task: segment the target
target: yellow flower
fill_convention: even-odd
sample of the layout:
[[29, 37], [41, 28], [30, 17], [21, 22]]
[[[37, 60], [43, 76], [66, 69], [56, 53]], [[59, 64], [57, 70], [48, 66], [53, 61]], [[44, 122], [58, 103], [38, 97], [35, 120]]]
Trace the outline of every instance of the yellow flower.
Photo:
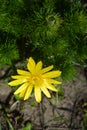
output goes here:
[[53, 69], [53, 65], [50, 66], [42, 69], [42, 61], [40, 61], [36, 64], [32, 57], [31, 56], [28, 60], [28, 62], [27, 67], [28, 71], [24, 71], [24, 70], [17, 69], [17, 72], [19, 75], [12, 76], [12, 77], [14, 80], [8, 83], [11, 86], [21, 85], [15, 92], [14, 94], [19, 94], [19, 96], [24, 98], [24, 100], [27, 100], [29, 98], [32, 91], [34, 88], [34, 90], [36, 101], [40, 103], [41, 101], [42, 95], [41, 97], [41, 92], [43, 92], [49, 99], [51, 96], [48, 90], [48, 89], [53, 91], [57, 92], [57, 90], [54, 85], [55, 84], [60, 84], [62, 83], [54, 79], [55, 78], [61, 75], [61, 71], [58, 70], [54, 71], [49, 71]]

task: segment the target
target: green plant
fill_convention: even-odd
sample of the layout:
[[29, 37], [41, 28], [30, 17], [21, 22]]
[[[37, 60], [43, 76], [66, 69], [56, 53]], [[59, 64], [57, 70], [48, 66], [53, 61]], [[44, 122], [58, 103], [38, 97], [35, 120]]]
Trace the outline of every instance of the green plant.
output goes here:
[[24, 126], [23, 130], [33, 130], [33, 125], [32, 124], [28, 122], [27, 124], [26, 122], [25, 128]]
[[84, 65], [86, 64], [87, 56], [87, 36], [86, 38], [87, 32], [87, 22], [86, 9], [81, 5], [81, 1], [75, 0], [71, 2], [71, 4], [69, 0], [63, 0], [61, 3], [61, 0], [51, 0], [49, 3], [49, 0], [42, 0], [44, 1], [38, 0], [18, 0], [12, 1], [8, 0], [2, 0], [4, 1], [0, 1], [0, 52], [0, 64], [4, 64], [3, 65], [7, 64], [11, 66], [20, 60], [24, 61], [27, 57], [31, 56], [35, 58], [35, 60], [43, 60], [44, 64], [47, 65], [54, 64], [56, 68], [62, 70], [62, 76], [63, 80], [69, 80], [73, 78], [76, 74], [76, 71], [75, 64]]

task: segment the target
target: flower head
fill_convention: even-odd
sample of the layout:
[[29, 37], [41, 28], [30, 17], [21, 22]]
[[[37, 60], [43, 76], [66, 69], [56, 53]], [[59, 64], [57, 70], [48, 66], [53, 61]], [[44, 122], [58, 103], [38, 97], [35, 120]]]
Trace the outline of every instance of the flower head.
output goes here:
[[53, 69], [53, 65], [50, 66], [45, 68], [42, 68], [42, 61], [40, 61], [36, 64], [32, 57], [31, 56], [28, 60], [27, 67], [28, 71], [26, 71], [18, 69], [17, 70], [18, 75], [12, 76], [12, 77], [14, 80], [8, 83], [11, 86], [22, 85], [13, 93], [15, 94], [19, 94], [20, 97], [23, 97], [24, 100], [27, 100], [29, 98], [32, 91], [34, 88], [34, 92], [35, 96], [37, 102], [41, 102], [41, 97], [42, 99], [41, 92], [43, 92], [49, 99], [51, 96], [49, 92], [48, 89], [53, 91], [57, 92], [57, 90], [55, 86], [53, 85], [56, 84], [60, 84], [62, 83], [54, 79], [55, 78], [61, 75], [61, 71], [58, 70], [54, 71], [50, 71]]

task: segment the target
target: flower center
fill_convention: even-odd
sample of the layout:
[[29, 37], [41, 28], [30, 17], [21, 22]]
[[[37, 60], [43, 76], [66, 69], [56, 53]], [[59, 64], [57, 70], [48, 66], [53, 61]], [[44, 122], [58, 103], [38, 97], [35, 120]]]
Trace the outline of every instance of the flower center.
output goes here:
[[43, 80], [41, 76], [39, 75], [35, 76], [37, 75], [35, 75], [31, 77], [31, 82], [32, 84], [37, 86], [42, 84], [43, 82]]

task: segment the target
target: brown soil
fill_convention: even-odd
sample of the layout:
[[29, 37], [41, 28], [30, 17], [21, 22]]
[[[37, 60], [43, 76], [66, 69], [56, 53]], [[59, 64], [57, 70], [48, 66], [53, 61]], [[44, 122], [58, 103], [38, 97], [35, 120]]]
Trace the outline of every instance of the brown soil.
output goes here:
[[[71, 82], [67, 83], [63, 83], [62, 87], [63, 89], [63, 93], [64, 94], [60, 95], [53, 93], [53, 95], [51, 99], [47, 99], [43, 94], [43, 100], [40, 104], [36, 103], [35, 99], [33, 94], [28, 101], [17, 101], [14, 96], [11, 90], [10, 91], [9, 96], [7, 96], [7, 100], [5, 97], [5, 100], [0, 100], [0, 124], [1, 130], [13, 130], [13, 129], [10, 128], [10, 124], [13, 126], [14, 130], [27, 130], [29, 129], [24, 129], [25, 126], [29, 123], [33, 124], [32, 125], [32, 128], [30, 129], [29, 130], [82, 130], [83, 125], [84, 123], [85, 128], [84, 130], [86, 130], [87, 118], [87, 117], [85, 117], [87, 110], [87, 83], [86, 79], [84, 75], [84, 69], [78, 67], [78, 74]], [[1, 87], [4, 81], [3, 78], [0, 82]], [[59, 101], [59, 98], [57, 98], [61, 96], [62, 98], [63, 99]], [[5, 96], [5, 94], [1, 97]], [[5, 90], [4, 90], [5, 92], [7, 91]]]

